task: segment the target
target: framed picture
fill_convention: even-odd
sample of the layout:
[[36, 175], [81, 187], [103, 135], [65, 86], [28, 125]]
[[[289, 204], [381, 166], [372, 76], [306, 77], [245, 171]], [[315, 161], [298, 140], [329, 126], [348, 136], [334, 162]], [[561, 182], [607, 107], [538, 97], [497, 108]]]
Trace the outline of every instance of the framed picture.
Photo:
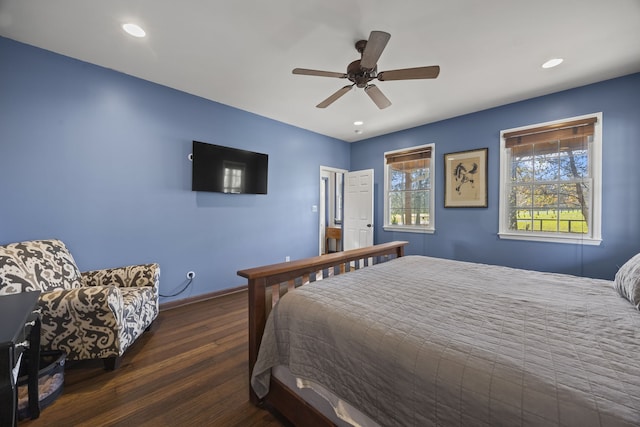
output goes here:
[[488, 200], [487, 191], [488, 187], [487, 180], [487, 164], [488, 148], [474, 150], [450, 153], [444, 155], [445, 168], [445, 195], [444, 208], [457, 207], [482, 207], [486, 208], [488, 205]]

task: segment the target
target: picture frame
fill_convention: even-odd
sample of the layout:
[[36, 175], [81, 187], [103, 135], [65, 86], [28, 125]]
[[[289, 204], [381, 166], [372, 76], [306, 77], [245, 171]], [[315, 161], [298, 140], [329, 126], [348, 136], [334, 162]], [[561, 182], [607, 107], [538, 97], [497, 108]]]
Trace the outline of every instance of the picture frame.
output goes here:
[[488, 193], [487, 168], [488, 148], [448, 153], [444, 155], [445, 192], [444, 203], [444, 208], [484, 208], [488, 207]]

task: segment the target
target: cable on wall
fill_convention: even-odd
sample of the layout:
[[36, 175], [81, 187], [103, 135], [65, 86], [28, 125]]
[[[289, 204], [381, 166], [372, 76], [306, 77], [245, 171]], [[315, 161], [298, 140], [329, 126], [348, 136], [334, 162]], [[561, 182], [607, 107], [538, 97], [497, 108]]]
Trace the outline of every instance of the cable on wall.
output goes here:
[[184, 287], [175, 293], [167, 295], [159, 294], [160, 297], [172, 297], [177, 296], [183, 293], [190, 285], [193, 281], [193, 277], [187, 279], [187, 283], [183, 286]]

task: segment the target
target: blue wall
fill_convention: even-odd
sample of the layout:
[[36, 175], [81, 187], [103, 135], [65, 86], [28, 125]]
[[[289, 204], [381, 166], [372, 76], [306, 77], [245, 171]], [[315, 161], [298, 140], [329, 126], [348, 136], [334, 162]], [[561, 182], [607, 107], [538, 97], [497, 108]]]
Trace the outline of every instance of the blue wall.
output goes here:
[[[316, 255], [318, 214], [311, 211], [318, 202], [319, 165], [349, 169], [349, 144], [132, 77], [0, 37], [0, 244], [38, 238], [60, 238], [68, 245], [81, 270], [157, 261], [161, 266], [161, 293], [170, 294], [184, 284], [186, 271], [195, 270], [196, 278], [188, 292], [162, 302], [243, 285], [244, 280], [236, 276], [236, 270], [264, 264]], [[268, 195], [228, 195], [191, 192], [191, 164], [187, 158], [193, 139], [270, 154]]]
[[[640, 252], [640, 73], [499, 107], [359, 142], [352, 145], [351, 156], [351, 170], [373, 168], [375, 172], [375, 228], [376, 243], [394, 240], [410, 240], [408, 252], [433, 256], [612, 279], [618, 267], [634, 254]], [[498, 240], [499, 166], [499, 134], [501, 130], [576, 116], [603, 111], [603, 184], [602, 229], [603, 243], [599, 246], [588, 246], [507, 240]], [[383, 218], [383, 151], [435, 142], [436, 190], [435, 235], [383, 231]], [[485, 209], [444, 208], [443, 184], [444, 153], [489, 147], [488, 171], [489, 207]]]
[[[68, 244], [81, 270], [153, 261], [162, 264], [161, 292], [168, 295], [185, 284], [184, 275], [188, 270], [196, 270], [197, 277], [188, 292], [164, 302], [243, 285], [235, 271], [246, 267], [315, 255], [318, 247], [317, 229], [318, 217], [310, 208], [318, 202], [319, 165], [353, 170], [375, 168], [375, 241], [410, 240], [408, 252], [436, 256], [612, 279], [617, 267], [640, 250], [640, 73], [349, 144], [132, 77], [0, 37], [0, 243], [57, 236]], [[574, 116], [603, 111], [603, 243], [598, 247], [498, 240], [499, 130]], [[383, 231], [383, 151], [427, 143], [436, 143], [436, 234], [430, 235]], [[187, 158], [193, 139], [267, 153], [270, 157], [269, 195], [259, 196], [195, 193], [190, 190], [191, 165]], [[489, 209], [443, 209], [443, 154], [489, 146]]]

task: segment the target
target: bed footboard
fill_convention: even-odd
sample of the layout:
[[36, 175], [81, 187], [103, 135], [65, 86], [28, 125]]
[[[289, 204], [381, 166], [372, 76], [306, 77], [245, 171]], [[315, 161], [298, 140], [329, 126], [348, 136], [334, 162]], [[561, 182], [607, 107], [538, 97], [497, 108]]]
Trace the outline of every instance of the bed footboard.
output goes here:
[[[238, 275], [248, 279], [249, 311], [249, 376], [255, 365], [267, 318], [273, 306], [282, 295], [296, 287], [334, 275], [342, 274], [399, 257], [404, 256], [404, 247], [409, 243], [404, 241], [396, 241], [363, 248], [328, 254], [294, 261], [275, 264], [237, 271]], [[253, 404], [260, 404], [259, 400], [250, 387], [250, 399]], [[278, 409], [279, 403], [268, 396], [269, 403]], [[283, 400], [279, 396], [276, 400]]]

